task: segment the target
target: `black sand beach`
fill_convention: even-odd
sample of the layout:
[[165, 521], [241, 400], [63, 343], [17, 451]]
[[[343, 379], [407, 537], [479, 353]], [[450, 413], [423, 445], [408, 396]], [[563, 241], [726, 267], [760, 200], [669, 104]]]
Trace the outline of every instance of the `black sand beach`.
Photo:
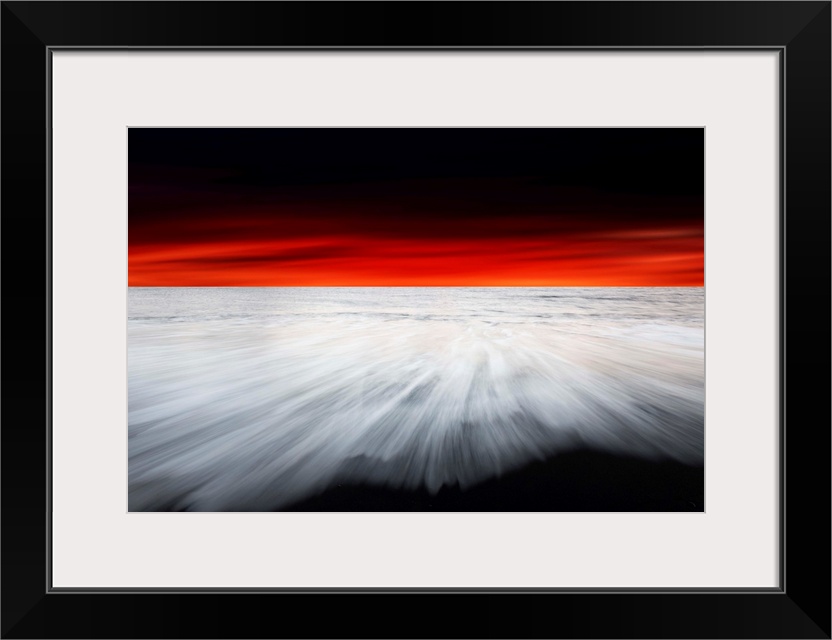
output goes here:
[[338, 484], [319, 495], [288, 506], [280, 511], [313, 512], [363, 511], [376, 512], [687, 512], [704, 512], [704, 467], [687, 465], [671, 460], [654, 461], [588, 450], [577, 450], [532, 463], [523, 468], [463, 490], [456, 486], [442, 488], [434, 496], [424, 489], [415, 491], [387, 488], [379, 486]]

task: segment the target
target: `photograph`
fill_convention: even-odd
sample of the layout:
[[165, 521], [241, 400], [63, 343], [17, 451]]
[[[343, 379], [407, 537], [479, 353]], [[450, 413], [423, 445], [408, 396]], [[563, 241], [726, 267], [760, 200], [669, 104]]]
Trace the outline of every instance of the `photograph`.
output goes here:
[[128, 132], [128, 507], [130, 512], [701, 512], [705, 510], [705, 128], [407, 127], [349, 128], [130, 128]]

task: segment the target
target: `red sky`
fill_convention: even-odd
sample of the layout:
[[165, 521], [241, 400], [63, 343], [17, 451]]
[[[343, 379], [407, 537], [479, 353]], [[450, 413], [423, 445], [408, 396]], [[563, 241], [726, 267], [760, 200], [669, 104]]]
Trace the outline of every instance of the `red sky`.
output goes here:
[[235, 211], [233, 215], [206, 215], [197, 230], [189, 233], [190, 217], [180, 224], [164, 223], [164, 233], [156, 232], [152, 224], [134, 234], [130, 246], [129, 281], [131, 286], [703, 286], [703, 226], [672, 220], [663, 223], [651, 220], [624, 229], [576, 223], [560, 230], [535, 218], [516, 217], [475, 222], [469, 236], [462, 230], [448, 234], [450, 225], [432, 221], [433, 235], [407, 232], [413, 222], [402, 221], [392, 229], [365, 230], [368, 222], [302, 214], [295, 221], [290, 213], [263, 216]]
[[[628, 149], [595, 140], [594, 154], [586, 153], [578, 135], [556, 148], [570, 150], [570, 163], [550, 161], [549, 148], [524, 147], [526, 161], [485, 162], [476, 154], [426, 162], [417, 143], [407, 161], [390, 160], [393, 170], [376, 159], [386, 147], [377, 145], [372, 154], [355, 152], [334, 158], [296, 151], [308, 137], [276, 138], [296, 161], [278, 160], [260, 150], [247, 165], [226, 160], [244, 148], [235, 138], [198, 153], [203, 139], [189, 133], [193, 149], [184, 155], [181, 138], [137, 138], [131, 129], [129, 224], [129, 286], [702, 286], [704, 266], [703, 195], [682, 181], [667, 149], [624, 140]], [[501, 158], [511, 157], [513, 141], [488, 146]], [[629, 148], [634, 149], [634, 168], [627, 163]], [[315, 129], [318, 143], [331, 140]], [[614, 152], [612, 162], [597, 157]], [[213, 153], [224, 160], [203, 161]], [[694, 156], [692, 167], [703, 158]]]

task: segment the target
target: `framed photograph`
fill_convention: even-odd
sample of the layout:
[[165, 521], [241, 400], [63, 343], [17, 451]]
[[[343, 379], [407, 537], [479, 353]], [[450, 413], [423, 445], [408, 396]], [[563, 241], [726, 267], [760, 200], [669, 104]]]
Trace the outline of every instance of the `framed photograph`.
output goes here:
[[[3, 4], [3, 188], [5, 335], [2, 637], [349, 637], [353, 636], [656, 637], [830, 637], [829, 504], [830, 6], [828, 2], [670, 3], [59, 3], [7, 2]], [[410, 626], [392, 631], [372, 614], [382, 604]], [[418, 613], [427, 596], [443, 626]], [[310, 616], [302, 607], [323, 605], [330, 615]]]
[[700, 511], [704, 509], [704, 128], [129, 128], [128, 129], [128, 412], [128, 511], [446, 512]]

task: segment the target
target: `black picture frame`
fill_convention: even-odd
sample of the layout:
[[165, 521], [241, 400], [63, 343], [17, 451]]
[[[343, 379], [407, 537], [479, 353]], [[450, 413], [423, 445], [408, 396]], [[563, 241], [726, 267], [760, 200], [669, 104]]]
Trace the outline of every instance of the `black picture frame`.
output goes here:
[[[622, 638], [830, 638], [830, 630], [830, 100], [830, 2], [278, 2], [2, 2], [2, 338], [2, 638], [22, 638], [515, 637]], [[622, 49], [765, 49], [779, 51], [781, 78], [781, 382], [781, 541], [780, 587], [772, 590], [468, 591], [284, 592], [215, 590], [171, 592], [76, 592], [52, 589], [49, 576], [50, 285], [49, 92], [51, 51], [66, 48], [274, 48], [387, 49], [461, 48], [470, 50], [543, 48]]]

